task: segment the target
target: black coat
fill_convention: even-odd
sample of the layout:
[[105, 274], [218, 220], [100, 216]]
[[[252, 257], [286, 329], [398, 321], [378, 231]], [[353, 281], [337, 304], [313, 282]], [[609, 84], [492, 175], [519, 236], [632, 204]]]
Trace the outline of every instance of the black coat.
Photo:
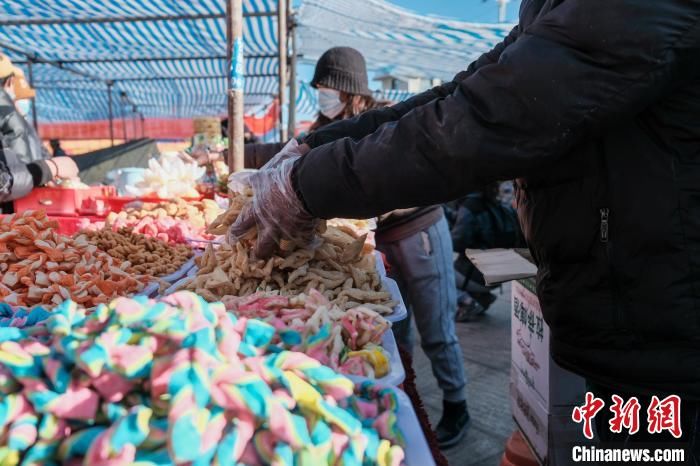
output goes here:
[[629, 391], [671, 391], [700, 400], [700, 123], [700, 0], [523, 0], [519, 25], [504, 43], [459, 74], [453, 82], [387, 110], [379, 110], [316, 132], [308, 142], [313, 145], [336, 140], [313, 150], [294, 165], [293, 184], [312, 214], [322, 217], [368, 217], [396, 208], [437, 203], [458, 198], [486, 183], [499, 179], [517, 179], [519, 215], [523, 230], [538, 265], [538, 292], [546, 319], [551, 328], [553, 357], [562, 365], [593, 380]]

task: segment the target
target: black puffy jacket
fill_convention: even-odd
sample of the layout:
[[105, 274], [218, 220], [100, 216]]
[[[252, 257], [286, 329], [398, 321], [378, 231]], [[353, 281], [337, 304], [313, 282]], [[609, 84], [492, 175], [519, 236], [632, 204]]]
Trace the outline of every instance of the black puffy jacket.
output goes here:
[[552, 335], [552, 354], [560, 364], [597, 382], [632, 391], [675, 392], [692, 399], [700, 399], [700, 115], [700, 0], [523, 0], [518, 25], [506, 42], [459, 74], [453, 82], [387, 111], [378, 111], [315, 133], [316, 145], [335, 139], [342, 133], [350, 136], [314, 149], [296, 163], [292, 176], [295, 188], [311, 213], [321, 217], [367, 217], [395, 208], [436, 203], [458, 198], [495, 179], [517, 179], [520, 224], [539, 267], [538, 292]]
[[24, 163], [28, 163], [47, 158], [42, 149], [42, 145], [35, 131], [29, 125], [22, 115], [16, 110], [13, 100], [7, 92], [0, 88], [0, 136], [3, 146], [13, 151], [18, 156], [20, 161]]

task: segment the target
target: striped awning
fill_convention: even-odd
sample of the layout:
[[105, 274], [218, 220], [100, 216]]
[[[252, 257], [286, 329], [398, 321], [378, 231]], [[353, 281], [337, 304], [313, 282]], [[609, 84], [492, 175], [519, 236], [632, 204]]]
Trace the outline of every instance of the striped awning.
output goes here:
[[[225, 2], [218, 0], [200, 0], [193, 2], [166, 0], [51, 0], [40, 2], [32, 0], [10, 0], [0, 3], [0, 49], [28, 73], [26, 54], [46, 60], [62, 62], [64, 70], [48, 64], [33, 63], [34, 84], [38, 91], [37, 108], [40, 121], [82, 121], [108, 118], [108, 89], [111, 90], [115, 117], [136, 111], [148, 118], [169, 117], [190, 117], [225, 113], [227, 81]], [[278, 52], [276, 0], [244, 0], [244, 42], [247, 104], [251, 107], [270, 101], [277, 92]], [[67, 69], [79, 71], [84, 77], [72, 73]]]
[[[148, 118], [188, 118], [205, 115], [223, 115], [226, 111], [227, 80], [225, 2], [221, 0], [199, 0], [190, 2], [171, 0], [7, 0], [0, 3], [0, 49], [27, 71], [27, 57], [61, 62], [64, 69], [34, 61], [32, 68], [37, 94], [37, 109], [40, 122], [88, 121], [108, 118], [108, 100], [111, 92], [115, 117], [137, 112]], [[478, 55], [502, 40], [511, 26], [474, 24], [417, 15], [394, 6], [383, 0], [302, 0], [296, 19], [300, 60], [313, 64], [329, 46], [350, 45], [364, 53], [371, 71], [389, 68], [403, 76], [449, 79]], [[278, 92], [278, 69], [277, 0], [244, 0], [245, 104], [250, 112], [270, 104]], [[316, 93], [307, 84], [299, 83], [296, 101], [299, 114], [311, 115], [317, 112]], [[409, 94], [389, 90], [390, 94], [377, 97], [397, 102]]]
[[505, 38], [513, 25], [471, 23], [415, 14], [383, 0], [364, 0], [358, 1], [336, 0], [304, 0], [301, 6], [299, 36], [302, 44], [304, 59], [314, 63], [329, 46], [350, 46], [359, 50], [365, 57], [371, 70], [391, 67], [396, 74], [428, 78], [450, 79], [481, 54], [491, 49]]

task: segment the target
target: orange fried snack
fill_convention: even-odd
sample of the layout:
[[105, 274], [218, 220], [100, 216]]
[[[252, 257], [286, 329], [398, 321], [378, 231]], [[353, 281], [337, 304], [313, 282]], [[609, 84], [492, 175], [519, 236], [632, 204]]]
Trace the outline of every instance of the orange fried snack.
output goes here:
[[85, 237], [72, 238], [57, 233], [58, 224], [50, 220], [44, 211], [27, 211], [3, 217], [0, 221], [0, 300], [14, 306], [56, 305], [70, 298], [87, 308], [108, 302], [117, 297], [136, 293], [142, 290], [145, 282], [152, 280], [149, 276], [136, 274], [129, 262], [122, 262], [88, 243]]

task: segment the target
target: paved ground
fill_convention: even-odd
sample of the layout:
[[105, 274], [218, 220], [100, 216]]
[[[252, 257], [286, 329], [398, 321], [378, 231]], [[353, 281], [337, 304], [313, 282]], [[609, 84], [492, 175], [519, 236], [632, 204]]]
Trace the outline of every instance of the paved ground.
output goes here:
[[[515, 428], [511, 415], [509, 397], [510, 345], [510, 286], [504, 286], [502, 294], [483, 318], [474, 322], [457, 324], [457, 329], [464, 355], [468, 381], [468, 400], [472, 422], [471, 427], [464, 441], [458, 446], [445, 452], [451, 466], [498, 466], [503, 452], [506, 439], [511, 435]], [[429, 362], [418, 346], [414, 353], [414, 362], [418, 389], [433, 426], [437, 424], [442, 410], [441, 393], [431, 371]]]

